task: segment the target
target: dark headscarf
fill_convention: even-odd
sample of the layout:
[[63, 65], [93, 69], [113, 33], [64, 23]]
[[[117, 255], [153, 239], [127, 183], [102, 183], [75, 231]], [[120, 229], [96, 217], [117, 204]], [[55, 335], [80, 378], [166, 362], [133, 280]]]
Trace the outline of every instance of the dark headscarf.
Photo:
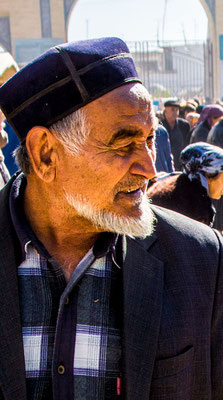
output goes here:
[[223, 116], [223, 107], [217, 104], [212, 104], [204, 107], [201, 112], [198, 122], [198, 124], [206, 120], [211, 128], [212, 125], [212, 118], [218, 118], [222, 116]]
[[204, 173], [214, 174], [218, 173], [223, 172], [223, 151], [220, 147], [216, 146], [203, 142], [198, 142], [187, 146], [181, 153], [180, 158], [183, 168], [183, 172], [187, 174], [188, 178], [192, 181], [193, 179], [197, 179], [201, 181], [202, 186], [206, 188], [208, 194], [209, 194], [208, 183]]

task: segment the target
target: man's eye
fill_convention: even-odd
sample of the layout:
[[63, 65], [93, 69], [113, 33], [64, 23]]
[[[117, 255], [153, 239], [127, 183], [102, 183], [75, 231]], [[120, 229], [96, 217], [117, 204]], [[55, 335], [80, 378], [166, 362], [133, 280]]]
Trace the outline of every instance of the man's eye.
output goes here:
[[154, 135], [150, 135], [152, 136], [148, 136], [147, 139], [147, 144], [148, 146], [152, 146], [154, 142], [154, 137], [155, 139]]
[[121, 154], [124, 154], [129, 153], [133, 150], [134, 146], [134, 145], [135, 144], [132, 143], [128, 144], [124, 146], [120, 147], [114, 150], [117, 152]]
[[128, 145], [122, 147], [117, 150], [119, 151], [128, 151], [132, 148], [132, 144], [128, 144]]

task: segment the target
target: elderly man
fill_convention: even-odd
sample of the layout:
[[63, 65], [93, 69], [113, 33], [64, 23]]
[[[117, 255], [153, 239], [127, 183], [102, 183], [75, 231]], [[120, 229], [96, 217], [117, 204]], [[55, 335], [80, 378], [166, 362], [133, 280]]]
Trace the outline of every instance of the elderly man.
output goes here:
[[0, 103], [8, 120], [19, 136], [21, 145], [15, 153], [22, 171], [12, 178], [0, 194], [1, 213], [0, 242], [1, 275], [0, 284], [1, 329], [0, 342], [0, 400], [84, 400], [123, 399], [132, 400], [177, 399], [186, 400], [223, 399], [223, 314], [222, 242], [217, 232], [170, 211], [150, 206], [146, 196], [147, 181], [154, 177], [154, 117], [148, 93], [139, 80], [134, 64], [125, 43], [115, 37], [60, 45], [51, 49], [24, 68], [0, 89]]

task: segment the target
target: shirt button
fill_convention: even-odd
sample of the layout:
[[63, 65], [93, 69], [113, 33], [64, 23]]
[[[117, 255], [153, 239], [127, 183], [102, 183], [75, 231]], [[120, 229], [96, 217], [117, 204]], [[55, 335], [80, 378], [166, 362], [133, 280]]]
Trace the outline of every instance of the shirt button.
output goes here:
[[63, 375], [65, 372], [65, 368], [62, 364], [60, 365], [59, 365], [57, 370], [58, 372], [58, 374]]
[[65, 300], [65, 305], [68, 305], [69, 303], [69, 297], [67, 296]]

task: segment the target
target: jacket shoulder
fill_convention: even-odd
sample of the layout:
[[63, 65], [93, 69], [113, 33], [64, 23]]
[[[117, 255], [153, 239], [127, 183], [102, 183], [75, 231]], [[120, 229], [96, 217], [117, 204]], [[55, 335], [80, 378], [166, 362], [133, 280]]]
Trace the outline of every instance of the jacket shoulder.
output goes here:
[[137, 240], [148, 253], [148, 257], [152, 256], [164, 263], [164, 268], [166, 276], [171, 276], [173, 280], [178, 274], [182, 275], [189, 274], [189, 280], [194, 280], [197, 274], [201, 277], [208, 276], [211, 282], [211, 286], [215, 286], [216, 277], [220, 266], [222, 269], [223, 249], [223, 242], [219, 233], [206, 225], [170, 210], [160, 207], [151, 205], [155, 218], [154, 231], [152, 235], [142, 240]]
[[[182, 242], [186, 246], [190, 247], [197, 246], [202, 246], [204, 251], [211, 247], [219, 249], [222, 245], [222, 239], [219, 233], [203, 223], [197, 221], [171, 210], [167, 209], [157, 206], [152, 205], [151, 207], [154, 213], [156, 222], [155, 221], [154, 234], [158, 236], [165, 242], [177, 247], [178, 242], [182, 247]], [[181, 247], [181, 251], [184, 249]]]
[[190, 129], [190, 125], [189, 122], [181, 118], [178, 118], [178, 123], [180, 127], [185, 129], [185, 130], [189, 129], [188, 130]]

